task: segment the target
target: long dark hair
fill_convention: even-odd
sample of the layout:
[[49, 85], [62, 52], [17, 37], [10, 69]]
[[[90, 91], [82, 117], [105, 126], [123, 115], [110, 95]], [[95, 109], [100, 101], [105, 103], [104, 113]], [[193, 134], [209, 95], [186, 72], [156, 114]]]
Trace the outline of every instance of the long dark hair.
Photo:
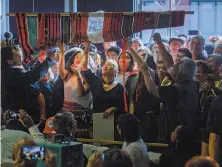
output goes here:
[[[127, 70], [127, 72], [131, 72], [133, 70], [134, 66], [134, 60], [130, 52], [128, 51], [126, 51], [126, 54], [128, 54], [130, 58], [131, 61], [129, 66]], [[121, 58], [122, 52], [121, 54], [118, 58], [118, 61], [119, 71], [120, 73], [119, 59]]]
[[[144, 78], [142, 73], [140, 71], [138, 77], [138, 78], [136, 86], [136, 89], [134, 91], [132, 100], [134, 104], [136, 101], [136, 97], [137, 89], [138, 85], [142, 85], [145, 84]], [[146, 62], [151, 69], [156, 70], [157, 68], [157, 67], [154, 61], [153, 56], [148, 54], [148, 56], [146, 60]], [[156, 81], [157, 80], [153, 81], [156, 82]]]
[[124, 141], [129, 142], [136, 142], [139, 138], [140, 140], [140, 133], [139, 129], [140, 123], [139, 119], [134, 115], [127, 113], [125, 114], [124, 114], [120, 116], [119, 117], [117, 121], [118, 128], [121, 129], [121, 136]]

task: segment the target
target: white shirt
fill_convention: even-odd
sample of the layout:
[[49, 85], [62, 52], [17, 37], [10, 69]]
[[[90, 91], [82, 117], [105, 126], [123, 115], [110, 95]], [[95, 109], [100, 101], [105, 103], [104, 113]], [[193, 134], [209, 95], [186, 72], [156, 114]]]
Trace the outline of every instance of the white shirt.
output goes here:
[[30, 128], [29, 129], [30, 134], [27, 133], [22, 131], [16, 130], [10, 130], [5, 128], [5, 126], [2, 126], [1, 129], [1, 134], [0, 138], [1, 144], [1, 162], [7, 160], [12, 160], [13, 148], [14, 145], [17, 141], [18, 140], [24, 137], [26, 137], [32, 140], [34, 139], [37, 142], [45, 142], [45, 139], [43, 134], [41, 134], [36, 126], [34, 126]]
[[91, 107], [90, 105], [92, 102], [92, 96], [91, 92], [90, 92], [84, 96], [82, 97], [79, 96], [77, 90], [77, 77], [73, 76], [69, 76], [71, 77], [69, 78], [65, 81], [64, 82], [64, 97], [66, 101], [73, 102], [77, 103], [86, 108], [90, 108]]
[[129, 154], [133, 162], [133, 166], [136, 167], [149, 167], [150, 165], [150, 159], [148, 153], [147, 147], [143, 141], [144, 140], [140, 139], [138, 141], [131, 143], [124, 142], [122, 148], [124, 150]]

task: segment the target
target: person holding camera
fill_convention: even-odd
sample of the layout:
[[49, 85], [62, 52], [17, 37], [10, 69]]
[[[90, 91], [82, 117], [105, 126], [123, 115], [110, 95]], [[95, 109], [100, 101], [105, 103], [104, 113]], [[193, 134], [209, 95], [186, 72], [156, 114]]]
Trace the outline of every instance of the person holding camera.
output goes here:
[[[19, 110], [19, 112], [6, 111], [4, 114], [2, 110], [1, 111], [1, 161], [9, 160], [13, 160], [12, 159], [13, 146], [17, 140], [23, 137], [40, 142], [44, 142], [46, 141], [44, 135], [41, 133], [39, 131], [37, 127], [34, 123], [31, 117], [23, 110]], [[16, 130], [11, 130], [7, 128], [7, 124], [14, 119], [18, 119], [18, 121], [22, 124], [28, 129], [30, 134], [27, 133], [22, 131]], [[16, 115], [16, 117], [13, 117], [13, 115]]]

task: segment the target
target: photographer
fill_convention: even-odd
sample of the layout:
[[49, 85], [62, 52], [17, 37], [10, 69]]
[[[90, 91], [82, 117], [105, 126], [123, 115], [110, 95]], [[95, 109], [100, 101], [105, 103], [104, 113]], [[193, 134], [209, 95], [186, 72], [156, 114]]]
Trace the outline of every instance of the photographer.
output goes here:
[[6, 159], [12, 160], [12, 158], [13, 146], [16, 141], [22, 137], [25, 137], [29, 139], [33, 139], [39, 142], [45, 142], [45, 138], [44, 138], [43, 134], [40, 133], [37, 127], [34, 123], [31, 117], [23, 110], [19, 110], [19, 115], [18, 113], [19, 118], [18, 121], [19, 121], [28, 129], [30, 134], [27, 133], [22, 131], [16, 130], [10, 130], [6, 128], [6, 125], [13, 119], [9, 117], [10, 111], [7, 111], [4, 115], [2, 111], [1, 112], [1, 161], [8, 160]]
[[[31, 147], [33, 146], [37, 146], [35, 142], [31, 139], [25, 138], [27, 137], [22, 137], [14, 144], [13, 153], [14, 167], [37, 167], [38, 161], [38, 160], [26, 159], [21, 156], [22, 154], [22, 147], [27, 146]], [[52, 153], [47, 150], [45, 150], [44, 160], [46, 164], [47, 167], [57, 167], [56, 156], [56, 155]]]

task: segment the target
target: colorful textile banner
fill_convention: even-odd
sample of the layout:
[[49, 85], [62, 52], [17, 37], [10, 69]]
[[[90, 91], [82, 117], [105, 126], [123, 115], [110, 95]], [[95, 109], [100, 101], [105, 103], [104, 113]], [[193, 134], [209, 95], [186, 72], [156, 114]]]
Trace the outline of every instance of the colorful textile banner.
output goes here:
[[27, 18], [26, 13], [16, 13], [16, 24], [18, 32], [18, 34], [21, 46], [23, 50], [25, 57], [26, 55], [25, 61], [28, 62], [30, 61], [30, 56], [33, 52], [34, 54], [34, 49], [32, 47], [29, 42], [29, 34], [28, 32], [29, 30], [27, 22]]
[[93, 13], [89, 13], [88, 22], [87, 35], [89, 39], [89, 41], [94, 41], [94, 43], [102, 43], [104, 42], [103, 35], [104, 18], [104, 13], [102, 12], [97, 14]]
[[131, 15], [127, 15], [123, 13], [112, 12], [101, 13], [103, 12], [93, 13], [77, 13], [71, 14], [72, 36], [72, 43], [81, 43], [85, 41], [85, 40], [89, 40], [93, 43], [101, 43], [105, 42], [116, 41], [128, 37], [134, 33], [136, 33], [146, 29], [152, 29], [165, 28], [182, 26], [184, 25], [185, 11], [173, 11], [168, 13], [162, 14], [158, 12], [136, 12]]
[[[134, 33], [136, 33], [146, 29], [153, 29], [175, 27], [182, 26], [184, 25], [185, 11], [173, 11], [164, 13], [160, 12], [137, 12], [128, 14], [123, 12], [106, 12], [88, 13], [84, 12], [74, 13], [70, 13], [70, 16], [64, 16], [60, 17], [60, 13], [44, 13], [38, 14], [38, 35], [38, 39], [37, 46], [44, 45], [50, 42], [53, 46], [59, 39], [67, 43], [74, 43], [78, 44], [82, 43], [87, 40], [89, 40], [93, 43], [99, 43], [115, 41], [128, 37]], [[30, 20], [30, 26], [29, 31], [31, 38], [31, 43], [34, 47], [34, 38], [35, 30], [34, 26], [37, 25], [33, 21], [33, 25]], [[24, 30], [28, 32], [28, 26], [23, 26], [20, 30], [20, 23], [23, 20], [17, 17], [17, 25], [19, 34], [25, 34], [20, 32]], [[30, 55], [29, 42], [26, 45], [23, 41], [23, 48]], [[20, 40], [24, 41], [24, 36], [20, 35]]]
[[37, 18], [35, 17], [28, 17], [28, 27], [29, 31], [28, 29], [29, 35], [29, 41], [31, 45], [33, 48], [37, 47], [37, 25], [36, 27], [37, 23]]
[[[61, 36], [60, 31], [61, 27], [60, 27], [61, 25], [60, 13], [42, 13], [38, 15], [38, 43], [37, 45], [39, 49], [40, 45], [44, 45], [48, 43], [51, 43], [53, 46], [59, 40], [61, 40]], [[62, 37], [64, 38], [64, 34]], [[67, 29], [65, 28], [64, 28], [65, 30]], [[69, 25], [67, 26], [70, 27]], [[68, 22], [69, 23], [69, 19]], [[63, 28], [62, 29], [63, 31]]]

